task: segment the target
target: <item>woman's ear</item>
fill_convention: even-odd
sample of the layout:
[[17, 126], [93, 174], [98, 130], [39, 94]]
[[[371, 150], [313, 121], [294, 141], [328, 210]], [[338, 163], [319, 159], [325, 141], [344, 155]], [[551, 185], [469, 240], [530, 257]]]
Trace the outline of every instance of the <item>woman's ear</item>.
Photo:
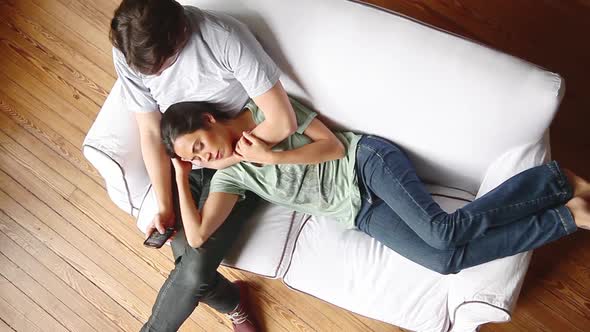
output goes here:
[[204, 113], [207, 123], [212, 124], [216, 123], [216, 119], [215, 118], [212, 114], [208, 113]]

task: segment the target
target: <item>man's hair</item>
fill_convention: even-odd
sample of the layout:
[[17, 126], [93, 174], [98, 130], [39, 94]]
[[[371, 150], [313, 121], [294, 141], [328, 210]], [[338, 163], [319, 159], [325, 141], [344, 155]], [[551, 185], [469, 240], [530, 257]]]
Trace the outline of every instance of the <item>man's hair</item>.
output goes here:
[[173, 0], [123, 0], [115, 12], [111, 21], [110, 38], [112, 44], [124, 54], [127, 63], [130, 67], [144, 74], [154, 74], [160, 69], [165, 60], [174, 55], [185, 42], [190, 35], [190, 28], [182, 5]]
[[209, 124], [206, 119], [206, 114], [210, 114], [218, 121], [225, 121], [231, 118], [227, 113], [219, 111], [214, 104], [206, 102], [181, 102], [171, 105], [162, 116], [160, 124], [161, 137], [167, 153], [170, 157], [174, 158], [178, 157], [174, 151], [174, 143], [177, 138], [183, 135], [188, 134], [200, 129], [209, 129]]

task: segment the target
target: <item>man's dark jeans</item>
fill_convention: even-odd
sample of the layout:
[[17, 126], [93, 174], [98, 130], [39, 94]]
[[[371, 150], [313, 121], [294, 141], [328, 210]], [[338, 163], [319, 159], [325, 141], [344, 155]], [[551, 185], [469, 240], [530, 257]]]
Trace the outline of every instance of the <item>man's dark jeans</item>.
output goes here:
[[[172, 247], [175, 260], [175, 267], [172, 271], [160, 290], [152, 310], [152, 314], [147, 323], [142, 327], [141, 331], [176, 331], [195, 309], [199, 302], [203, 302], [222, 313], [227, 313], [233, 310], [239, 302], [239, 293], [237, 288], [217, 271], [219, 264], [235, 241], [245, 220], [252, 215], [258, 200], [255, 195], [247, 195], [246, 199], [235, 206], [231, 214], [218, 230], [199, 248], [193, 248], [188, 245], [178, 210], [177, 199], [175, 202], [178, 231], [172, 243]], [[190, 178], [190, 184], [193, 197], [198, 199], [198, 205], [200, 209], [208, 195], [209, 184], [215, 170], [200, 169], [191, 171]], [[174, 189], [175, 198], [177, 197], [176, 187]]]

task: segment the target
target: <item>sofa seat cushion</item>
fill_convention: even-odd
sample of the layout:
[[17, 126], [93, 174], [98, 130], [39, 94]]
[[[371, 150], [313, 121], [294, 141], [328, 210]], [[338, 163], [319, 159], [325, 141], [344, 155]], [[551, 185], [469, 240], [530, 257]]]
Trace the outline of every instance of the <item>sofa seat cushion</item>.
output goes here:
[[[291, 287], [357, 313], [412, 330], [423, 331], [446, 331], [450, 324], [447, 306], [450, 278], [429, 270], [399, 255], [360, 231], [344, 228], [334, 221], [324, 217], [311, 217], [301, 229], [292, 256], [291, 263], [284, 277], [284, 282]], [[463, 191], [435, 186], [428, 186], [435, 200], [447, 211], [453, 211], [474, 199], [474, 195]]]
[[270, 278], [277, 278], [281, 276], [279, 270], [283, 262], [288, 262], [289, 258], [286, 248], [289, 235], [292, 231], [293, 226], [296, 213], [289, 209], [262, 201], [254, 216], [247, 220], [238, 239], [221, 264], [242, 270], [249, 271]]
[[[285, 208], [261, 201], [254, 215], [250, 219], [243, 221], [247, 224], [243, 228], [236, 242], [222, 263], [224, 265], [252, 272], [266, 277], [275, 278], [279, 277], [279, 268], [284, 259], [288, 259], [285, 255], [288, 236], [291, 230], [295, 215], [294, 211]], [[147, 226], [157, 212], [156, 198], [151, 187], [144, 199], [138, 214], [137, 225], [140, 230], [145, 233]]]

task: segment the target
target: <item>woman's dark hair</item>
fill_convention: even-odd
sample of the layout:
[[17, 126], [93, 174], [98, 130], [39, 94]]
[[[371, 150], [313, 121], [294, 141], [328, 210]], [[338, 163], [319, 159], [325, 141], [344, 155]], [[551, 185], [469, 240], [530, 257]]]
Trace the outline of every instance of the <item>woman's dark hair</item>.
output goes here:
[[116, 10], [112, 19], [109, 38], [112, 44], [124, 54], [127, 63], [130, 67], [144, 74], [153, 74], [158, 72], [165, 60], [174, 55], [189, 37], [191, 33], [188, 21], [185, 14], [183, 6], [173, 0], [123, 0]]
[[170, 157], [174, 158], [178, 157], [174, 151], [174, 143], [177, 138], [183, 135], [188, 134], [200, 129], [209, 129], [209, 124], [205, 115], [210, 114], [218, 121], [225, 121], [231, 119], [227, 113], [219, 111], [214, 104], [205, 102], [181, 102], [172, 105], [166, 110], [162, 116], [160, 126], [162, 141], [165, 147], [166, 152]]

